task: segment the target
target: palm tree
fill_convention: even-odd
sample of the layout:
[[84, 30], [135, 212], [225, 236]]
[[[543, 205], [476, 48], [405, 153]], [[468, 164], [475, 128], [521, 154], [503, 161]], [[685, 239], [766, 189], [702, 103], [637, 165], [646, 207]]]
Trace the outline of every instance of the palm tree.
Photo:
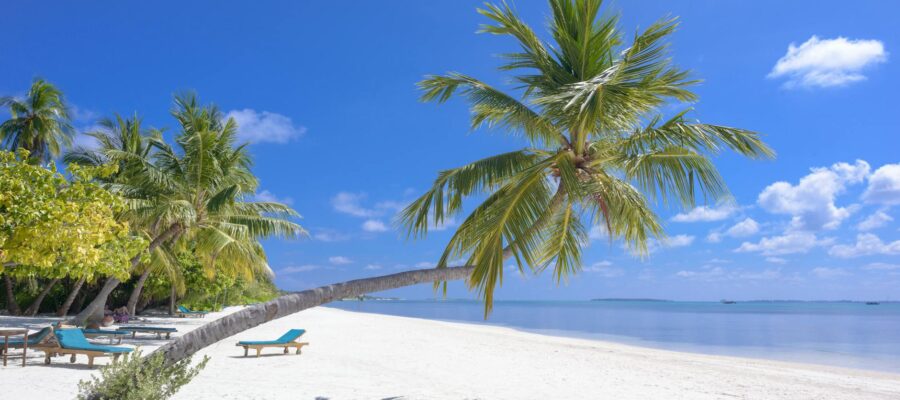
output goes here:
[[[162, 134], [159, 130], [147, 130], [142, 127], [142, 119], [136, 114], [127, 118], [115, 113], [113, 118], [105, 118], [98, 121], [98, 130], [85, 133], [96, 140], [99, 145], [95, 148], [76, 148], [64, 155], [64, 162], [88, 166], [97, 166], [109, 164], [115, 164], [119, 167], [116, 173], [102, 179], [107, 186], [114, 189], [120, 189], [121, 185], [139, 181], [144, 172], [152, 162], [151, 158], [153, 147], [150, 142], [150, 138], [161, 138]], [[164, 264], [169, 258], [163, 254], [165, 246], [159, 246], [150, 253], [149, 264], [136, 266], [136, 272], [140, 272], [126, 306], [130, 315], [134, 315], [136, 306], [144, 284], [152, 271], [166, 268]], [[134, 229], [143, 230], [146, 237], [153, 234], [144, 228], [152, 228], [152, 221], [130, 221]]]
[[[129, 208], [122, 217], [136, 225], [145, 227], [151, 238], [149, 252], [154, 254], [163, 244], [178, 249], [191, 249], [204, 265], [214, 268], [242, 268], [254, 274], [271, 274], [263, 250], [257, 239], [271, 237], [293, 238], [305, 234], [304, 230], [290, 219], [298, 216], [292, 209], [280, 203], [247, 201], [257, 188], [258, 182], [249, 169], [251, 163], [244, 145], [236, 146], [237, 126], [231, 118], [224, 122], [221, 112], [213, 106], [201, 106], [194, 94], [175, 98], [176, 106], [172, 113], [179, 123], [181, 131], [175, 136], [176, 147], [171, 146], [156, 134], [147, 139], [154, 150], [151, 155], [152, 163], [141, 163], [140, 168], [111, 187], [125, 198]], [[120, 282], [110, 277], [96, 297], [72, 322], [80, 323], [101, 311], [110, 293]], [[140, 257], [133, 260], [133, 266], [138, 267]]]
[[[514, 256], [521, 270], [541, 271], [551, 267], [556, 278], [562, 280], [581, 269], [581, 247], [586, 241], [586, 223], [600, 224], [614, 238], [621, 239], [638, 254], [646, 253], [648, 240], [664, 237], [662, 226], [650, 203], [655, 200], [692, 208], [700, 194], [707, 202], [728, 197], [727, 187], [708, 157], [727, 147], [751, 158], [770, 157], [774, 154], [753, 131], [689, 121], [684, 111], [665, 119], [659, 110], [697, 99], [687, 88], [696, 82], [668, 60], [665, 41], [677, 26], [674, 19], [661, 20], [635, 36], [630, 45], [625, 46], [615, 17], [599, 17], [600, 0], [550, 0], [553, 17], [549, 28], [556, 46], [542, 41], [509, 7], [490, 5], [478, 11], [494, 23], [483, 27], [483, 32], [512, 36], [522, 49], [506, 56], [510, 60], [501, 70], [523, 72], [512, 78], [518, 83], [517, 94], [507, 94], [476, 79], [458, 73], [429, 77], [421, 83], [425, 101], [445, 101], [459, 93], [472, 104], [473, 126], [497, 127], [531, 142], [528, 148], [494, 156], [440, 173], [431, 189], [401, 212], [400, 221], [414, 238], [426, 236], [428, 229], [460, 213], [465, 198], [482, 194], [487, 198], [470, 213], [450, 240], [437, 268], [357, 280], [285, 295], [265, 304], [250, 307], [199, 328], [158, 349], [171, 361], [178, 360], [222, 339], [258, 325], [332, 300], [416, 284], [464, 279], [482, 295], [489, 312], [494, 288], [502, 281], [504, 260]], [[467, 258], [466, 266], [448, 267], [448, 260], [461, 256]]]
[[11, 97], [0, 98], [0, 106], [8, 107], [11, 118], [0, 125], [0, 142], [4, 148], [13, 151], [20, 148], [29, 150], [32, 158], [41, 162], [47, 162], [50, 158], [59, 155], [62, 148], [71, 144], [72, 130], [68, 111], [61, 91], [52, 84], [41, 79], [35, 79], [25, 98], [21, 100]]

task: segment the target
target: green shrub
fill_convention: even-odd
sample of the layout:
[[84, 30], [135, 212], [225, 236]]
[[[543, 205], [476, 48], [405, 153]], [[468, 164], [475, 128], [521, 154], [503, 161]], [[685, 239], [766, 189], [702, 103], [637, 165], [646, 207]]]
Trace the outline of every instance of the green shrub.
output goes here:
[[128, 360], [103, 367], [100, 372], [100, 377], [93, 376], [90, 381], [80, 381], [78, 400], [162, 400], [170, 398], [183, 386], [191, 381], [205, 366], [210, 358], [206, 357], [197, 366], [191, 367], [191, 357], [181, 360], [171, 365], [165, 365], [163, 354], [153, 354], [145, 358], [141, 357], [140, 350], [135, 350]]

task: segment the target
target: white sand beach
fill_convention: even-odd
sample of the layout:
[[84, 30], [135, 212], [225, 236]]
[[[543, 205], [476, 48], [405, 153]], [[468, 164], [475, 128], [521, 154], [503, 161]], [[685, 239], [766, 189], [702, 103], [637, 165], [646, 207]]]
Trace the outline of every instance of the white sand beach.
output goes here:
[[[548, 336], [499, 327], [369, 314], [319, 307], [265, 324], [208, 347], [199, 354], [212, 357], [206, 369], [174, 398], [179, 399], [641, 399], [900, 399], [900, 375], [791, 363], [665, 351], [598, 341]], [[15, 364], [0, 369], [0, 384], [5, 398], [74, 398], [78, 381], [91, 375], [83, 360], [73, 365], [60, 356], [47, 368], [38, 354], [33, 354], [25, 368]], [[260, 358], [247, 357], [233, 343], [243, 339], [274, 339], [290, 328], [307, 328], [304, 339], [312, 343], [299, 356], [270, 350]], [[146, 323], [177, 325], [181, 333], [238, 308], [232, 308], [204, 319], [154, 318]], [[154, 339], [128, 340], [128, 345], [141, 344], [148, 351], [163, 342]], [[3, 325], [10, 325], [12, 318], [2, 318]]]

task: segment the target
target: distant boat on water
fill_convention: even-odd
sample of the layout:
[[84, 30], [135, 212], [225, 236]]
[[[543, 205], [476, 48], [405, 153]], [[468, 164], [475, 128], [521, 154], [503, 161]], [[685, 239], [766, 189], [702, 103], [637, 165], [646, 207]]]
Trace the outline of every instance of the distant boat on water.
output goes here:
[[879, 305], [880, 303], [876, 301], [869, 301], [864, 304], [868, 305]]
[[736, 304], [736, 301], [730, 300], [726, 300], [724, 299], [720, 301], [722, 302], [720, 303], [725, 304]]

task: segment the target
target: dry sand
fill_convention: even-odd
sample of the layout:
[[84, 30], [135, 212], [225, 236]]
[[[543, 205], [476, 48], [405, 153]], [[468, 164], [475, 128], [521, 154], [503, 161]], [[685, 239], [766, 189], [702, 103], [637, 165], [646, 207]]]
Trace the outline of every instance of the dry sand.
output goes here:
[[[206, 369], [174, 398], [181, 400], [200, 399], [594, 399], [900, 399], [900, 375], [811, 365], [665, 351], [598, 341], [548, 336], [498, 327], [369, 314], [319, 307], [265, 324], [208, 347], [198, 354], [212, 357]], [[41, 357], [35, 353], [26, 369], [12, 363], [0, 371], [0, 393], [2, 398], [59, 399], [73, 398], [78, 381], [93, 373], [84, 366], [84, 359], [74, 366], [59, 356], [50, 367], [43, 366]], [[272, 349], [259, 358], [242, 356], [244, 351], [234, 345], [235, 341], [274, 339], [290, 328], [307, 328], [304, 339], [312, 343], [299, 356]], [[216, 313], [202, 320], [160, 318], [147, 323], [177, 324], [182, 333], [225, 313]], [[153, 339], [128, 341], [129, 345], [139, 343], [148, 351], [161, 343]], [[12, 318], [0, 318], [0, 326], [13, 324]]]

